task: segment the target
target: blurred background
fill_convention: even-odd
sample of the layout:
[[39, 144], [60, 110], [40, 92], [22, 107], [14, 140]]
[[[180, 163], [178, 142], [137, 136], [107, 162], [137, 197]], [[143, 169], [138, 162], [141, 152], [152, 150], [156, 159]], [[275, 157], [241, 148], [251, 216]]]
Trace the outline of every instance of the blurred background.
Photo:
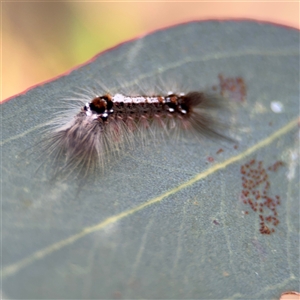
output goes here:
[[98, 53], [117, 44], [161, 28], [193, 20], [236, 18], [248, 18], [273, 22], [299, 28], [299, 2], [256, 2], [156, 2], [152, 3], [146, 2], [131, 3], [99, 2], [1, 2], [2, 30], [1, 100], [2, 100], [21, 92], [30, 87], [59, 75], [78, 65], [87, 61]]

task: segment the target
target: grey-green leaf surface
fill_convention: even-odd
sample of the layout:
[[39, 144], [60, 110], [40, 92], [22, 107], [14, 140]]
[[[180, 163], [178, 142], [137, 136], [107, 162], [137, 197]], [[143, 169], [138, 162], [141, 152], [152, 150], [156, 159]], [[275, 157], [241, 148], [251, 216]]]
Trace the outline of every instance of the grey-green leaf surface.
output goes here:
[[[4, 297], [15, 299], [90, 299], [113, 298], [219, 299], [223, 298], [254, 299], [279, 298], [282, 291], [299, 289], [299, 164], [297, 120], [299, 116], [299, 32], [293, 29], [248, 21], [191, 22], [161, 31], [121, 45], [100, 55], [91, 62], [54, 81], [39, 86], [2, 104], [2, 288]], [[223, 141], [212, 141], [205, 139], [200, 143], [189, 138], [131, 150], [104, 175], [78, 189], [78, 182], [70, 181], [50, 183], [47, 174], [48, 163], [35, 173], [40, 163], [36, 158], [35, 147], [41, 136], [41, 129], [61, 108], [61, 99], [83, 89], [94, 89], [102, 93], [99, 82], [113, 92], [155, 90], [160, 81], [162, 88], [169, 90], [171, 84], [196, 90], [218, 85], [220, 74], [228, 78], [240, 77], [245, 82], [247, 95], [242, 103], [236, 103], [237, 108], [233, 117], [236, 129], [232, 135], [238, 142], [238, 147]], [[281, 203], [277, 208], [279, 223], [274, 233], [268, 235], [259, 233], [259, 216], [241, 201], [242, 183], [240, 167], [252, 159], [260, 160], [266, 166], [282, 160], [285, 165], [269, 177], [272, 193], [281, 197]], [[283, 105], [277, 113], [271, 103]]]

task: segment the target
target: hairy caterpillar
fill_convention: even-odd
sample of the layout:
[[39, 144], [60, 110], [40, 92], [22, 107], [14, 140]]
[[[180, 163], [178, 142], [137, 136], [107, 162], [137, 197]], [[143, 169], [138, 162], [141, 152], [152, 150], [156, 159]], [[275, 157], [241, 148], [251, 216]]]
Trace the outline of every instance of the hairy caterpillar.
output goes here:
[[129, 96], [121, 94], [107, 94], [93, 97], [88, 103], [80, 98], [80, 106], [73, 105], [77, 111], [66, 124], [62, 126], [63, 115], [54, 121], [55, 129], [43, 142], [43, 155], [49, 155], [55, 165], [54, 176], [60, 175], [79, 174], [84, 177], [98, 170], [105, 172], [110, 161], [120, 157], [126, 149], [135, 147], [137, 143], [143, 143], [145, 139], [151, 138], [155, 141], [161, 137], [176, 138], [180, 135], [192, 134], [198, 138], [207, 137], [231, 140], [221, 132], [225, 125], [221, 120], [222, 115], [228, 108], [229, 103], [223, 98], [210, 93], [193, 91], [186, 93], [178, 93], [169, 92], [165, 95], [137, 96]]

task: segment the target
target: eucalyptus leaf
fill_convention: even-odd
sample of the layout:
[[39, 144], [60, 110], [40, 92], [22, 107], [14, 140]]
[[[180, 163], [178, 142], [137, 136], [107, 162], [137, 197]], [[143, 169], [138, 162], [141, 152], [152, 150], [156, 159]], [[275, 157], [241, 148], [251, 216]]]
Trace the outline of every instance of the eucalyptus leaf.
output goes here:
[[[3, 297], [15, 299], [85, 299], [119, 298], [170, 299], [219, 299], [223, 298], [254, 299], [278, 298], [283, 291], [299, 289], [299, 136], [297, 127], [299, 115], [299, 32], [294, 29], [248, 21], [210, 21], [189, 23], [162, 30], [120, 45], [98, 56], [90, 62], [57, 79], [34, 88], [2, 104], [2, 167], [2, 285]], [[41, 164], [36, 146], [42, 137], [42, 129], [62, 108], [62, 98], [87, 90], [101, 93], [106, 92], [104, 86], [111, 92], [139, 92], [144, 94], [158, 88], [168, 90], [174, 85], [179, 89], [201, 90], [220, 85], [220, 78], [240, 78], [245, 83], [243, 100], [232, 99], [236, 109], [233, 118], [235, 130], [228, 133], [236, 140], [236, 144], [206, 139], [200, 142], [188, 137], [152, 146], [153, 140], [143, 147], [128, 150], [120, 161], [113, 163], [106, 173], [81, 186], [76, 180], [50, 182], [48, 175], [52, 164]], [[242, 183], [241, 166], [254, 159], [261, 161], [266, 167], [282, 160], [285, 165], [270, 175], [270, 192], [281, 197], [281, 204], [277, 207], [279, 223], [274, 233], [267, 235], [259, 233], [259, 216], [241, 201]], [[233, 88], [227, 87], [229, 98], [237, 91]]]

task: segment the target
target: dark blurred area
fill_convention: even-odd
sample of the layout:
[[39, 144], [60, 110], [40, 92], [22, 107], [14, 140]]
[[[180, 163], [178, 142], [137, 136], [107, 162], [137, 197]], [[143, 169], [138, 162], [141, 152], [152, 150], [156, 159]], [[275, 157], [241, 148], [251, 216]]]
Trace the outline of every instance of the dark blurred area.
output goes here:
[[153, 3], [138, 2], [140, 3], [86, 2], [2, 2], [2, 91], [1, 100], [7, 98], [43, 81], [51, 79], [88, 60], [98, 53], [117, 44], [158, 29], [184, 22], [195, 20], [237, 18], [241, 19], [248, 18], [273, 22], [299, 28], [299, 2], [251, 2], [223, 2], [173, 3], [169, 2]]

